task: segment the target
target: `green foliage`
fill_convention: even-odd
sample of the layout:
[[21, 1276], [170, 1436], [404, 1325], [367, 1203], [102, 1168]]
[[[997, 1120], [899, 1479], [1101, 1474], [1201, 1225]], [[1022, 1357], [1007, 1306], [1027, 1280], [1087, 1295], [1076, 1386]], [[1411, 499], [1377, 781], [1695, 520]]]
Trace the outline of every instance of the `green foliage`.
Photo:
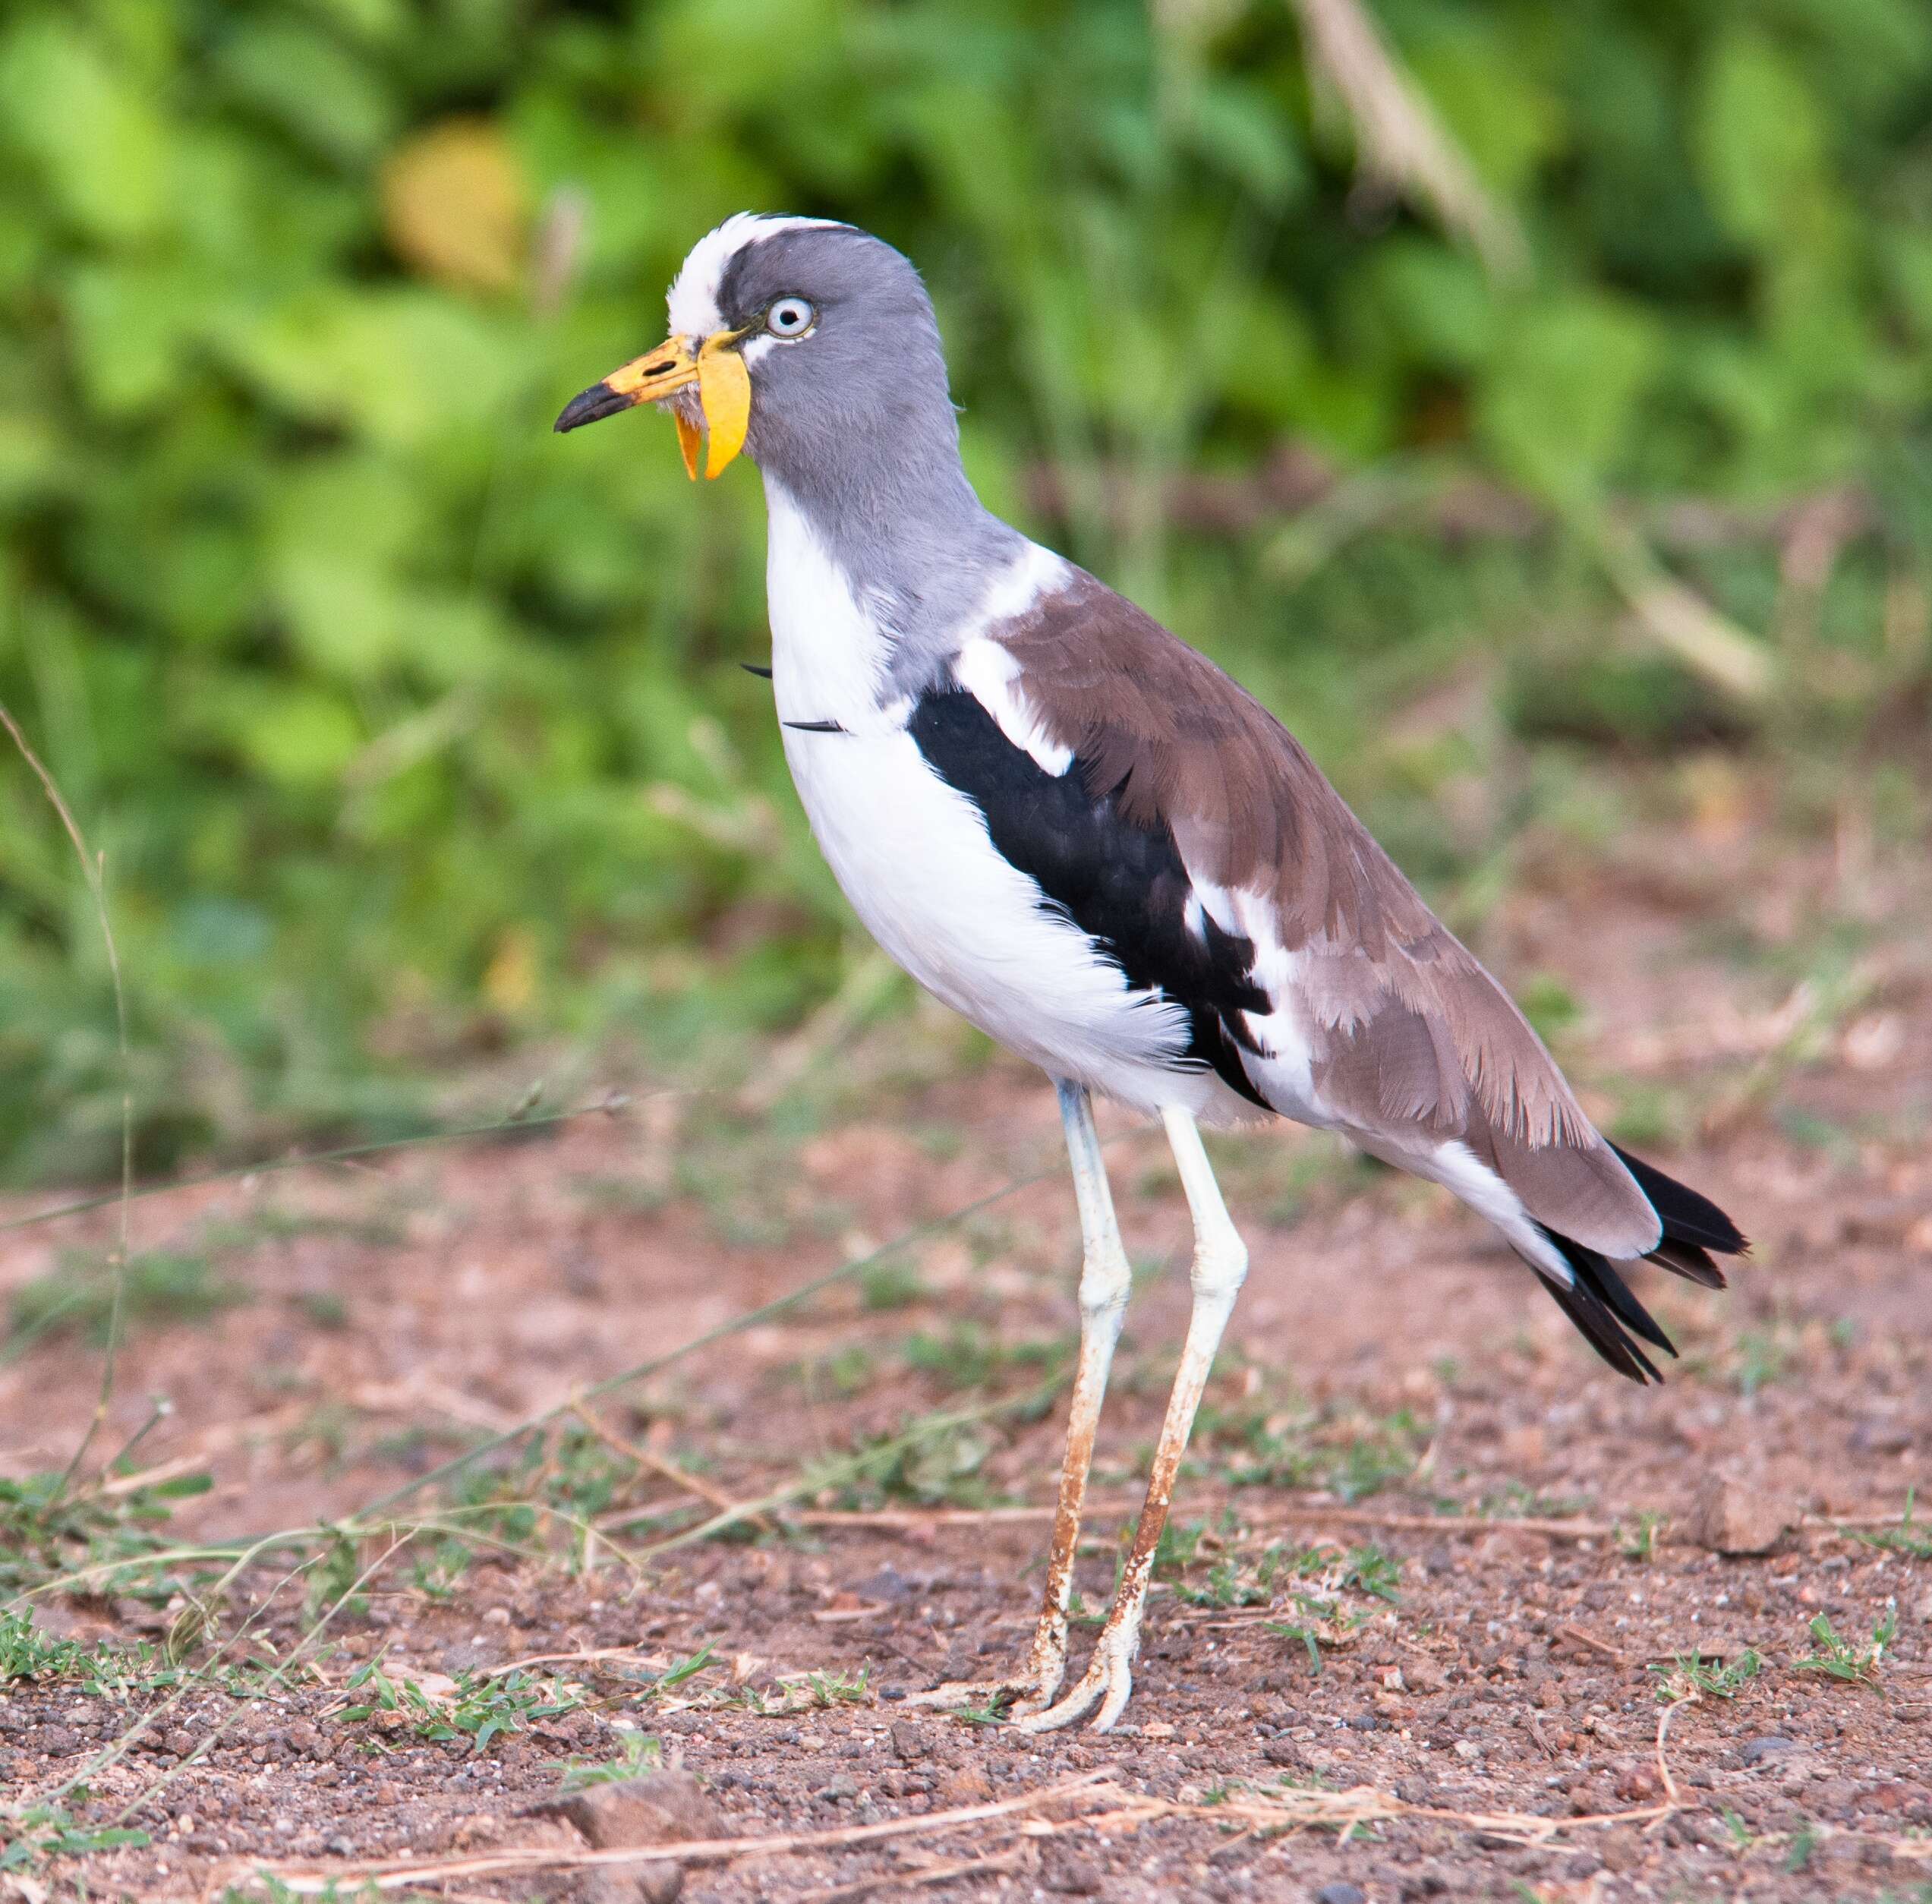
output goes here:
[[135, 1828], [89, 1826], [61, 1805], [43, 1804], [29, 1805], [8, 1817], [0, 1827], [0, 1874], [42, 1871], [52, 1859], [84, 1856], [102, 1851], [145, 1847], [153, 1842], [150, 1833]]
[[1861, 1645], [1837, 1634], [1827, 1613], [1819, 1613], [1808, 1628], [1820, 1651], [1793, 1662], [1794, 1670], [1815, 1672], [1850, 1684], [1875, 1686], [1886, 1652], [1896, 1634], [1898, 1622], [1896, 1608], [1889, 1608], [1874, 1626], [1869, 1644]]
[[[107, 1341], [114, 1308], [113, 1272], [110, 1266], [89, 1252], [66, 1251], [55, 1270], [21, 1285], [13, 1295], [7, 1348], [14, 1352], [49, 1335], [77, 1332], [98, 1344]], [[206, 1256], [177, 1252], [137, 1253], [127, 1263], [123, 1299], [123, 1326], [203, 1320], [247, 1297], [244, 1287], [219, 1276]]]
[[86, 1650], [74, 1643], [46, 1632], [22, 1612], [0, 1608], [0, 1685], [14, 1681], [70, 1677], [87, 1673], [90, 1663]]
[[1915, 1518], [1915, 1489], [1908, 1489], [1905, 1510], [1899, 1527], [1853, 1530], [1853, 1537], [1866, 1544], [1918, 1559], [1932, 1559], [1932, 1527]]
[[1755, 1650], [1748, 1647], [1729, 1660], [1710, 1658], [1694, 1652], [1675, 1653], [1669, 1663], [1653, 1663], [1647, 1669], [1660, 1680], [1655, 1693], [1659, 1703], [1672, 1704], [1706, 1696], [1729, 1701], [1762, 1670], [1763, 1660]]
[[472, 1751], [484, 1752], [496, 1739], [523, 1731], [529, 1724], [581, 1710], [585, 1701], [556, 1685], [518, 1669], [496, 1675], [461, 1672], [447, 1696], [434, 1694], [414, 1679], [395, 1678], [383, 1671], [380, 1661], [370, 1661], [352, 1672], [344, 1684], [361, 1698], [339, 1715], [344, 1723], [358, 1724], [378, 1718], [426, 1742], [441, 1743], [468, 1739]]
[[[556, 442], [547, 426], [563, 398], [656, 338], [660, 288], [695, 236], [742, 206], [822, 210], [879, 229], [925, 266], [949, 336], [972, 468], [988, 498], [1131, 587], [1287, 708], [1338, 764], [1367, 714], [1477, 637], [1506, 651], [1606, 607], [1566, 544], [1442, 552], [1399, 525], [1272, 575], [1254, 546], [1175, 532], [1155, 481], [1177, 466], [1247, 471], [1291, 439], [1341, 472], [1431, 458], [1519, 487], [1588, 537], [1613, 496], [1705, 493], [1751, 505], [1854, 474], [1873, 487], [1890, 550], [1924, 563], [1932, 264], [1923, 127], [1932, 90], [1932, 14], [1915, 0], [1756, 9], [1407, 0], [1373, 8], [1419, 87], [1530, 238], [1530, 269], [1505, 284], [1412, 213], [1365, 219], [1346, 125], [1315, 100], [1291, 9], [850, 0], [312, 5], [312, 0], [19, 0], [0, 20], [0, 695], [31, 732], [106, 859], [133, 996], [139, 1161], [159, 1168], [188, 1149], [352, 1124], [382, 1134], [425, 1106], [411, 1079], [525, 1033], [622, 1029], [660, 1052], [714, 1032], [784, 1022], [837, 986], [846, 925], [785, 789], [766, 689], [733, 665], [761, 657], [758, 494], [748, 470], [694, 496], [660, 425], [635, 418]], [[56, 824], [24, 771], [0, 773], [0, 1160], [15, 1177], [101, 1174], [118, 1161], [121, 1089], [100, 950]], [[1886, 663], [1871, 572], [1820, 624], [1864, 681]], [[1748, 610], [1776, 570], [1739, 560], [1693, 578]], [[1652, 692], [1606, 675], [1598, 698], [1612, 723], [1645, 719]], [[1029, 468], [1054, 465], [1051, 514]]]
[[1005, 1500], [982, 1472], [994, 1445], [988, 1436], [966, 1422], [957, 1422], [929, 1433], [903, 1432], [862, 1437], [856, 1453], [819, 1458], [805, 1464], [808, 1477], [822, 1469], [827, 1485], [811, 1489], [814, 1497], [842, 1508], [868, 1509], [899, 1504], [983, 1508]]
[[1262, 1408], [1225, 1417], [1213, 1417], [1202, 1424], [1215, 1441], [1234, 1444], [1224, 1470], [1231, 1485], [1329, 1489], [1345, 1502], [1353, 1503], [1407, 1479], [1414, 1471], [1427, 1439], [1420, 1424], [1406, 1408], [1381, 1417], [1344, 1411], [1327, 1419]]
[[559, 1789], [566, 1794], [610, 1783], [620, 1783], [656, 1770], [661, 1762], [661, 1744], [658, 1739], [633, 1731], [622, 1735], [619, 1757], [610, 1761], [594, 1761], [574, 1754], [553, 1767], [563, 1773]]
[[135, 1486], [112, 1474], [80, 1484], [66, 1474], [48, 1471], [17, 1478], [0, 1477], [0, 1590], [12, 1593], [84, 1569], [127, 1568], [124, 1575], [112, 1571], [95, 1577], [95, 1589], [165, 1600], [181, 1584], [172, 1574], [159, 1574], [148, 1562], [167, 1546], [158, 1532], [172, 1517], [173, 1502], [206, 1493], [213, 1485], [211, 1475], [201, 1471]]
[[90, 1647], [55, 1636], [36, 1625], [28, 1614], [16, 1609], [0, 1609], [0, 1687], [13, 1682], [59, 1682], [93, 1697], [124, 1701], [136, 1692], [150, 1692], [178, 1682], [178, 1662], [143, 1641], [126, 1645], [105, 1641]]

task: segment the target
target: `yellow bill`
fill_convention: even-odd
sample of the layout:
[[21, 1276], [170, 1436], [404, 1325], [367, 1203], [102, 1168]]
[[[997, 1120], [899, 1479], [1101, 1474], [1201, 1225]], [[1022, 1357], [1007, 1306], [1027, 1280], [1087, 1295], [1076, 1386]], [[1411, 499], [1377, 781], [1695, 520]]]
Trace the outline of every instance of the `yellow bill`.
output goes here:
[[[707, 480], [717, 478], [742, 450], [749, 427], [752, 393], [749, 369], [735, 346], [742, 333], [723, 331], [700, 342], [687, 336], [674, 336], [654, 351], [627, 364], [573, 399], [557, 418], [553, 428], [563, 433], [645, 402], [657, 402], [695, 383], [704, 421], [703, 434], [708, 439], [704, 466]], [[700, 430], [681, 412], [673, 412], [682, 459], [692, 481], [698, 477]]]

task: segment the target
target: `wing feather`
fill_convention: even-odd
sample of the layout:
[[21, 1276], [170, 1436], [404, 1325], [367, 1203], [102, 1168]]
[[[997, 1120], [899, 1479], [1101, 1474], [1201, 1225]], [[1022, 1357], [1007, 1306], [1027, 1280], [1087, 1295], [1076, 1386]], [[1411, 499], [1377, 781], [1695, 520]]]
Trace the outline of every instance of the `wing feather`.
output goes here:
[[1435, 916], [1285, 727], [1221, 670], [1105, 585], [1076, 571], [1075, 581], [988, 634], [1014, 654], [1043, 730], [1072, 752], [1091, 799], [1110, 800], [1121, 821], [1171, 837], [1196, 884], [1240, 896], [1244, 924], [1261, 920], [1277, 940], [1294, 998], [1272, 1001], [1297, 1010], [1313, 1054], [1313, 1084], [1337, 1121], [1387, 1151], [1458, 1142], [1502, 1175], [1533, 1219], [1609, 1258], [1630, 1260], [1657, 1247], [1662, 1234], [1657, 1212], [1618, 1155], [1594, 1128], [1532, 1026], [1478, 961]]

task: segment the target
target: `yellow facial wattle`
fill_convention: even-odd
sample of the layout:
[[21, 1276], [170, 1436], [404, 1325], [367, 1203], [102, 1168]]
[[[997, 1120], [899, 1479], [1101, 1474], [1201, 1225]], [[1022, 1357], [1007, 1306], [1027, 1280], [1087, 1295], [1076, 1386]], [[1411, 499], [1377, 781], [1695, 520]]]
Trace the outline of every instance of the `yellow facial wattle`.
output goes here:
[[698, 359], [698, 387], [708, 440], [705, 473], [708, 481], [717, 478], [742, 449], [749, 427], [752, 396], [750, 374], [742, 354], [726, 345], [736, 340], [715, 336], [701, 346]]

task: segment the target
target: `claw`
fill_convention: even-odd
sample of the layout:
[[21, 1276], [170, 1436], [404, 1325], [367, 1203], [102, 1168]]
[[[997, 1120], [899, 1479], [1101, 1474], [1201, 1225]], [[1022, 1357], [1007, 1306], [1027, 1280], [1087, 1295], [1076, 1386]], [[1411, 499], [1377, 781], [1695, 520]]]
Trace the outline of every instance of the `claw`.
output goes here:
[[1102, 1631], [1086, 1673], [1070, 1693], [1054, 1704], [1039, 1707], [1014, 1718], [1017, 1729], [1034, 1735], [1062, 1729], [1076, 1722], [1098, 1703], [1099, 1707], [1093, 1722], [1095, 1731], [1111, 1731], [1124, 1709], [1132, 1691], [1132, 1664], [1137, 1647], [1137, 1632], [1110, 1623]]

